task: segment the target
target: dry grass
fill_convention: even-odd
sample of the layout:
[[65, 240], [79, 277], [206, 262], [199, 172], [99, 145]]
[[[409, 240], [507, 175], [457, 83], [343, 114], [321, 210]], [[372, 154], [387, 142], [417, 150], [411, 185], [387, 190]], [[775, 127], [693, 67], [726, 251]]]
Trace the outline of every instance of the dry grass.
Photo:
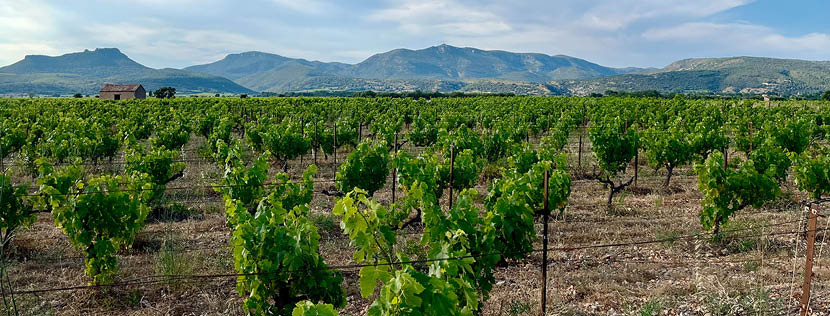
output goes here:
[[[783, 200], [761, 209], [744, 210], [735, 216], [725, 230], [741, 229], [719, 242], [714, 242], [701, 230], [698, 217], [701, 195], [689, 167], [678, 170], [669, 189], [662, 188], [664, 174], [642, 164], [638, 185], [618, 195], [611, 210], [605, 206], [607, 190], [600, 184], [589, 180], [575, 180], [569, 206], [563, 216], [550, 221], [551, 248], [657, 239], [665, 242], [630, 246], [552, 252], [548, 257], [548, 314], [560, 315], [778, 315], [777, 309], [796, 306], [793, 295], [798, 292], [803, 271], [804, 237], [792, 235], [756, 236], [776, 232], [798, 230], [797, 224], [769, 227], [763, 226], [797, 219], [800, 213], [794, 205]], [[119, 281], [154, 275], [234, 273], [221, 197], [210, 189], [168, 191], [168, 199], [186, 207], [190, 211], [181, 216], [150, 221], [132, 248], [119, 253]], [[235, 278], [179, 281], [149, 285], [43, 293], [16, 296], [19, 309], [27, 315], [242, 315], [241, 299], [235, 291]], [[11, 274], [16, 291], [86, 285], [82, 261], [53, 223], [49, 214], [40, 214], [34, 227], [21, 233], [13, 244]], [[483, 308], [486, 315], [540, 315], [541, 254], [535, 252], [525, 260], [507, 264], [496, 271], [497, 284]], [[350, 264], [353, 251], [340, 231], [338, 219], [329, 214], [335, 198], [317, 193], [312, 203], [312, 219], [320, 229], [322, 254], [331, 265]], [[222, 172], [206, 160], [189, 164], [184, 177], [172, 183], [171, 187], [209, 185], [215, 183]], [[815, 263], [814, 292], [818, 298], [812, 304], [816, 310], [830, 310], [830, 268], [825, 255]], [[371, 301], [360, 297], [356, 271], [345, 271], [343, 285], [348, 296], [343, 315], [363, 315]], [[326, 160], [320, 155], [318, 179], [332, 179], [334, 174], [332, 156]], [[296, 179], [312, 158], [308, 157], [290, 163], [290, 173]], [[197, 150], [204, 140], [195, 137], [185, 150], [186, 159], [198, 158]], [[391, 202], [391, 182], [374, 197], [384, 203]], [[590, 146], [586, 140], [582, 164], [584, 170], [591, 171]], [[412, 242], [402, 241], [401, 245], [417, 257], [418, 249]], [[577, 170], [576, 149], [571, 147], [571, 164]], [[333, 191], [333, 184], [321, 183], [315, 189]], [[482, 181], [475, 189], [486, 193], [488, 181]], [[345, 158], [346, 150], [338, 153], [338, 162]], [[820, 227], [830, 224], [822, 220]]]

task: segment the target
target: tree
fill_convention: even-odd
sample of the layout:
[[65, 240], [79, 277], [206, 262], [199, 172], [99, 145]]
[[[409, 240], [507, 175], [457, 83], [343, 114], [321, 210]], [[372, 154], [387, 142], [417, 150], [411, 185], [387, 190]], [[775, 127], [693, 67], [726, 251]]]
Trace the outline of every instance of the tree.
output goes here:
[[610, 207], [614, 195], [629, 185], [633, 182], [634, 176], [630, 177], [628, 181], [622, 180], [615, 184], [615, 178], [623, 176], [628, 165], [637, 153], [638, 147], [638, 135], [634, 129], [630, 127], [624, 127], [622, 119], [614, 118], [614, 120], [605, 123], [599, 122], [596, 126], [589, 128], [589, 135], [593, 148], [594, 154], [602, 171], [597, 177], [598, 181], [609, 186], [609, 193], [607, 202]]
[[694, 155], [693, 146], [689, 139], [690, 132], [683, 127], [682, 119], [678, 118], [671, 122], [667, 122], [659, 126], [651, 128], [645, 131], [645, 137], [643, 137], [645, 148], [645, 155], [651, 165], [656, 169], [665, 167], [667, 171], [667, 176], [664, 185], [668, 190], [673, 172], [675, 168], [684, 165], [692, 160]]
[[159, 146], [153, 146], [146, 148], [141, 144], [125, 150], [125, 170], [128, 172], [136, 172], [148, 174], [153, 187], [152, 194], [148, 199], [148, 203], [152, 206], [160, 206], [167, 184], [183, 176], [186, 165], [184, 162], [175, 162], [179, 157], [179, 152]]
[[790, 153], [790, 159], [794, 162], [793, 167], [793, 173], [795, 178], [795, 182], [799, 189], [809, 193], [811, 198], [816, 202], [823, 202], [822, 200], [830, 191], [830, 156], [826, 147], [811, 153], [805, 152], [800, 154]]
[[172, 87], [163, 87], [154, 91], [151, 95], [161, 99], [168, 98], [174, 98], [176, 93], [176, 89]]
[[[238, 212], [239, 217], [232, 236], [235, 268], [239, 274], [237, 289], [240, 295], [245, 297], [245, 309], [257, 315], [290, 315], [297, 303], [306, 300], [319, 301], [339, 307], [345, 306], [345, 295], [340, 285], [342, 278], [339, 272], [329, 269], [320, 253], [318, 230], [307, 217], [309, 211], [308, 204], [297, 205], [290, 209], [286, 209], [280, 197], [262, 199], [254, 216], [246, 212]], [[232, 206], [236, 201], [231, 200], [225, 203]]]
[[[267, 152], [263, 154], [248, 167], [242, 160], [242, 151], [237, 145], [228, 151], [222, 190], [226, 215], [232, 234], [234, 265], [239, 274], [237, 292], [245, 298], [244, 305], [250, 315], [290, 315], [299, 302], [307, 300], [332, 304], [327, 307], [319, 306], [326, 311], [345, 305], [345, 296], [340, 285], [342, 278], [339, 272], [330, 270], [324, 262], [319, 249], [319, 235], [317, 229], [308, 218], [309, 206], [313, 191], [313, 177], [317, 170], [313, 164], [304, 172], [302, 182], [293, 182], [285, 172], [275, 175], [271, 185], [264, 185], [268, 175]], [[308, 310], [314, 308], [308, 302], [296, 315], [325, 315]]]
[[[83, 254], [87, 275], [91, 278], [90, 285], [108, 284], [112, 282], [118, 269], [115, 253], [122, 247], [131, 245], [137, 232], [141, 230], [149, 212], [149, 208], [146, 204], [151, 187], [148, 176], [135, 174], [122, 176], [111, 176], [107, 175], [83, 181], [83, 171], [74, 166], [56, 172], [46, 161], [40, 160], [39, 165], [41, 176], [39, 182], [42, 205], [50, 207], [56, 224], [69, 238], [70, 243]], [[128, 187], [124, 190], [120, 187], [126, 182]]]
[[338, 312], [334, 308], [334, 306], [330, 304], [315, 304], [309, 301], [303, 301], [297, 303], [292, 313], [292, 316], [337, 316]]
[[828, 101], [830, 101], [830, 90], [826, 91], [822, 94], [822, 99]]
[[287, 171], [288, 165], [288, 161], [304, 155], [311, 150], [312, 144], [310, 138], [306, 138], [303, 132], [303, 127], [300, 122], [287, 119], [278, 124], [274, 124], [266, 128], [261, 133], [261, 140], [264, 148], [268, 150], [274, 157], [278, 161], [283, 162], [283, 171]]
[[[718, 151], [716, 151], [701, 164], [695, 164], [694, 169], [698, 177], [698, 187], [705, 197], [702, 203], [703, 208], [700, 214], [701, 223], [705, 229], [712, 229], [715, 236], [719, 234], [721, 225], [725, 224], [732, 214], [749, 206], [760, 207], [765, 202], [771, 200], [780, 194], [780, 188], [776, 179], [776, 166], [772, 165], [763, 168], [751, 159], [742, 162], [735, 168], [723, 167], [723, 155]], [[759, 148], [758, 152], [765, 151]]]
[[72, 96], [75, 98], [81, 98], [84, 96], [80, 93], [76, 93]]
[[352, 151], [338, 169], [336, 176], [336, 184], [339, 191], [343, 193], [348, 193], [357, 188], [367, 191], [369, 196], [383, 187], [389, 174], [389, 169], [390, 155], [385, 143], [381, 142], [372, 144], [371, 140], [365, 140]]
[[[0, 175], [0, 278], [5, 277], [8, 279], [6, 256], [6, 248], [11, 242], [17, 230], [31, 226], [37, 218], [30, 201], [23, 198], [28, 192], [28, 185], [13, 186], [11, 180], [4, 170]], [[8, 288], [0, 283], [0, 291], [6, 292], [12, 290], [10, 283]], [[8, 308], [9, 303], [6, 299], [6, 295], [3, 295], [3, 305]], [[11, 297], [11, 304], [15, 304], [13, 295]]]
[[28, 192], [28, 186], [24, 185], [14, 186], [11, 182], [11, 178], [4, 172], [0, 174], [0, 259], [4, 259], [4, 250], [11, 241], [18, 229], [30, 226], [36, 219], [31, 203], [27, 200], [23, 198]]

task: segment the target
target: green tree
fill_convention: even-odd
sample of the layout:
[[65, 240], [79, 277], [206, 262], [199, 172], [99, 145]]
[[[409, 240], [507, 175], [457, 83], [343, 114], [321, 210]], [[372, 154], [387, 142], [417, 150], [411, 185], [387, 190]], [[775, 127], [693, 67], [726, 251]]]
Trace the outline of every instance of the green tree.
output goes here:
[[830, 101], [830, 90], [826, 91], [822, 94], [822, 99], [826, 101]]
[[[149, 212], [149, 208], [146, 204], [151, 190], [148, 176], [135, 174], [127, 176], [104, 176], [82, 181], [77, 169], [73, 167], [53, 173], [51, 167], [41, 163], [41, 171], [43, 175], [40, 180], [41, 194], [50, 199], [48, 205], [53, 206], [52, 213], [56, 225], [69, 237], [70, 244], [83, 253], [87, 275], [91, 278], [90, 285], [110, 284], [113, 280], [118, 269], [115, 253], [123, 246], [131, 246], [136, 234], [140, 231]], [[129, 183], [126, 190], [120, 189], [124, 182]]]
[[721, 225], [725, 224], [731, 215], [747, 206], [760, 207], [763, 203], [772, 199], [780, 194], [780, 188], [776, 179], [776, 166], [770, 166], [764, 170], [751, 159], [741, 162], [737, 168], [723, 168], [723, 155], [718, 151], [716, 151], [701, 164], [696, 164], [694, 169], [698, 177], [698, 188], [704, 195], [700, 217], [704, 229], [712, 229], [715, 235], [719, 234]]
[[[35, 213], [31, 204], [24, 196], [28, 193], [28, 185], [13, 186], [11, 182], [11, 178], [4, 173], [0, 173], [0, 278], [4, 277], [8, 277], [6, 267], [6, 248], [10, 243], [18, 229], [25, 228], [33, 224], [36, 218]], [[6, 295], [3, 295], [3, 303], [5, 307], [10, 306]], [[5, 291], [12, 290], [0, 284], [0, 290]], [[11, 304], [14, 305], [14, 297], [10, 296], [12, 300]]]
[[23, 198], [28, 192], [28, 185], [13, 186], [11, 182], [11, 178], [4, 173], [0, 174], [0, 249], [0, 258], [4, 255], [3, 251], [13, 238], [18, 229], [31, 225], [35, 219], [35, 214], [31, 204]]
[[[226, 186], [220, 190], [223, 194], [228, 224], [233, 232], [232, 239], [235, 268], [240, 275], [237, 287], [238, 294], [245, 297], [245, 307], [248, 313], [254, 315], [292, 315], [292, 308], [297, 314], [298, 303], [305, 300], [328, 303], [341, 308], [345, 303], [345, 296], [340, 285], [342, 278], [338, 272], [329, 270], [319, 251], [319, 235], [317, 229], [307, 216], [313, 191], [313, 177], [317, 170], [313, 164], [304, 172], [302, 183], [293, 183], [285, 173], [276, 174], [272, 185], [264, 185], [268, 175], [267, 157], [271, 153], [265, 152], [247, 168], [242, 160], [239, 148], [235, 146], [229, 150], [223, 182]], [[309, 315], [324, 315], [308, 310], [317, 309], [304, 303], [302, 308]], [[319, 312], [331, 310], [333, 306], [326, 307], [320, 306]]]
[[283, 163], [283, 171], [287, 171], [288, 165], [288, 161], [304, 155], [310, 151], [312, 146], [311, 139], [305, 137], [300, 122], [286, 119], [283, 122], [266, 127], [264, 131], [260, 132], [262, 145], [266, 149], [273, 155], [276, 160]]
[[174, 98], [176, 93], [176, 89], [172, 87], [163, 87], [154, 91], [151, 95], [161, 99], [168, 98]]
[[661, 126], [651, 128], [644, 131], [645, 137], [643, 137], [646, 156], [650, 165], [656, 169], [665, 167], [667, 171], [667, 176], [664, 185], [668, 190], [673, 172], [675, 168], [689, 163], [694, 158], [694, 151], [692, 143], [689, 139], [691, 133], [683, 127], [682, 119], [678, 118], [671, 122], [667, 122]]
[[830, 157], [827, 147], [815, 153], [809, 153], [805, 152], [801, 154], [790, 153], [789, 155], [793, 162], [793, 171], [796, 183], [799, 189], [809, 193], [811, 199], [818, 201], [822, 200], [826, 195], [830, 194]]
[[381, 142], [372, 144], [371, 140], [366, 140], [362, 141], [347, 157], [343, 164], [339, 167], [336, 175], [337, 187], [340, 192], [347, 193], [357, 188], [367, 191], [369, 196], [381, 188], [386, 183], [386, 179], [389, 174], [389, 168], [390, 156], [389, 151], [385, 143]]
[[[297, 205], [291, 211], [284, 208], [280, 198], [262, 200], [254, 217], [246, 212], [238, 212], [240, 218], [233, 232], [234, 256], [235, 268], [240, 275], [237, 287], [239, 294], [245, 297], [245, 308], [257, 315], [291, 315], [296, 304], [304, 300], [321, 301], [339, 307], [345, 306], [345, 295], [340, 285], [342, 278], [339, 272], [328, 269], [319, 250], [319, 235], [315, 226], [307, 218], [308, 204]], [[230, 200], [226, 204], [235, 202]]]
[[292, 316], [337, 316], [338, 312], [335, 310], [333, 305], [329, 304], [315, 304], [309, 301], [303, 301], [297, 303], [295, 308], [293, 309]]
[[624, 175], [627, 167], [637, 153], [638, 135], [634, 129], [630, 127], [624, 129], [622, 120], [617, 116], [613, 121], [601, 122], [589, 129], [589, 134], [593, 149], [594, 154], [602, 171], [597, 177], [597, 181], [609, 186], [609, 194], [607, 202], [609, 207], [612, 203], [614, 194], [622, 190], [633, 182], [633, 175], [628, 181], [620, 180], [616, 184], [615, 181], [618, 176]]
[[174, 162], [180, 156], [179, 152], [159, 146], [153, 146], [146, 148], [142, 145], [137, 145], [125, 150], [125, 170], [128, 172], [137, 172], [149, 175], [153, 188], [153, 193], [148, 202], [155, 206], [160, 206], [167, 184], [183, 176], [186, 165], [184, 162]]

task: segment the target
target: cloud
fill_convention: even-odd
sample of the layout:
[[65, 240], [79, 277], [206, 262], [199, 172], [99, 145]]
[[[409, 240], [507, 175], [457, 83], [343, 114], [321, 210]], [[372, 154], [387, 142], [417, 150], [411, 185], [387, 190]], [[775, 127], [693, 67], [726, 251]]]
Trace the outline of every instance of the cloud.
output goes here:
[[300, 1], [296, 0], [270, 0], [277, 5], [295, 11], [308, 14], [319, 14], [324, 12], [330, 5], [324, 1], [314, 0], [304, 0]]
[[[59, 54], [99, 47], [117, 47], [138, 61], [152, 67], [181, 67], [215, 61], [230, 53], [255, 50], [315, 60], [358, 62], [373, 54], [397, 48], [418, 49], [443, 43], [488, 49], [570, 55], [608, 66], [662, 66], [680, 58], [743, 55], [765, 55], [796, 58], [830, 59], [828, 36], [819, 24], [798, 34], [789, 29], [786, 33], [763, 25], [740, 21], [740, 10], [731, 10], [749, 4], [753, 0], [534, 0], [518, 1], [496, 0], [376, 0], [341, 2], [329, 0], [251, 0], [241, 3], [228, 0], [138, 0], [131, 1], [93, 0], [67, 2], [41, 0], [0, 0], [0, 65], [20, 60], [25, 54]], [[161, 4], [169, 4], [165, 10], [156, 10]]]
[[664, 43], [676, 47], [688, 47], [689, 51], [701, 53], [698, 47], [705, 48], [708, 52], [714, 50], [723, 56], [732, 55], [746, 55], [814, 59], [827, 59], [826, 51], [830, 51], [830, 35], [823, 33], [811, 33], [798, 36], [785, 36], [768, 27], [745, 23], [725, 23], [691, 22], [669, 27], [650, 29], [641, 35], [648, 41]]
[[395, 31], [420, 40], [427, 46], [443, 42], [453, 45], [526, 52], [537, 52], [549, 54], [566, 54], [613, 66], [655, 66], [654, 62], [669, 62], [679, 56], [679, 52], [643, 46], [642, 28], [657, 26], [670, 26], [701, 20], [752, 2], [752, 0], [699, 0], [691, 2], [687, 0], [621, 0], [613, 1], [589, 0], [537, 1], [517, 2], [498, 0], [471, 1], [463, 0], [391, 0], [385, 8], [377, 9], [366, 16], [366, 21], [396, 27]]
[[[165, 62], [173, 62], [178, 65], [186, 65], [192, 63], [211, 62], [223, 57], [229, 53], [251, 50], [260, 47], [268, 47], [267, 41], [253, 38], [240, 34], [214, 29], [192, 29], [172, 27], [157, 19], [143, 19], [135, 22], [123, 22], [115, 24], [95, 24], [84, 27], [83, 31], [90, 40], [101, 46], [111, 46], [120, 48], [129, 55], [148, 57], [163, 55]], [[146, 65], [159, 68], [168, 66], [151, 61]]]
[[511, 26], [497, 15], [491, 12], [463, 5], [455, 1], [427, 0], [425, 1], [405, 1], [394, 7], [377, 10], [366, 17], [369, 21], [382, 22], [393, 22], [399, 25], [400, 30], [413, 34], [441, 34], [461, 36], [484, 36], [502, 33], [511, 30]]
[[23, 55], [34, 54], [51, 54], [59, 51], [52, 39], [58, 26], [56, 12], [50, 7], [38, 1], [1, 1], [0, 6], [0, 66], [16, 61]]
[[619, 30], [640, 21], [652, 19], [690, 19], [707, 17], [737, 7], [748, 4], [752, 0], [698, 0], [694, 1], [682, 0], [619, 0], [611, 2], [604, 2], [587, 10], [580, 21], [583, 26], [603, 30]]

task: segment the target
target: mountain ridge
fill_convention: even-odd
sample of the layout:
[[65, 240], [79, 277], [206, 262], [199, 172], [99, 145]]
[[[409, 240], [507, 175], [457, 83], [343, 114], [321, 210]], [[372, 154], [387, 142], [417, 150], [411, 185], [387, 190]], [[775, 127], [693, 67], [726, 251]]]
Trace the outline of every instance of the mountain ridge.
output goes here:
[[457, 47], [444, 44], [416, 50], [398, 49], [373, 55], [356, 64], [314, 61], [257, 51], [229, 54], [217, 62], [178, 69], [152, 69], [131, 59], [116, 48], [102, 48], [58, 56], [28, 55], [18, 62], [0, 68], [0, 94], [71, 94], [77, 92], [93, 94], [105, 83], [141, 83], [149, 90], [164, 86], [173, 86], [183, 93], [226, 93], [340, 91], [375, 91], [398, 92], [418, 90], [449, 92], [481, 92], [541, 95], [585, 95], [608, 91], [634, 91], [655, 90], [668, 93], [747, 94], [811, 94], [830, 89], [830, 61], [815, 61], [747, 56], [712, 58], [689, 58], [676, 61], [662, 68], [611, 68], [570, 56], [533, 53], [515, 53], [499, 50], [484, 50], [468, 47]]
[[140, 64], [131, 59], [116, 48], [97, 48], [58, 56], [28, 55], [18, 62], [0, 68], [0, 94], [31, 93], [49, 95], [63, 95], [77, 93], [93, 95], [106, 83], [140, 83], [149, 91], [165, 86], [173, 86], [183, 93], [252, 93], [253, 91], [222, 77], [201, 73], [194, 73], [172, 68], [154, 69]]
[[499, 50], [484, 50], [468, 47], [457, 47], [444, 44], [417, 50], [401, 48], [373, 55], [356, 64], [313, 61], [254, 51], [231, 54], [220, 60], [212, 63], [187, 67], [183, 70], [208, 73], [229, 78], [242, 85], [254, 90], [273, 92], [288, 92], [287, 87], [304, 86], [304, 82], [319, 82], [324, 78], [344, 82], [383, 80], [427, 80], [443, 82], [454, 81], [505, 80], [538, 83], [559, 79], [584, 79], [647, 70], [640, 68], [614, 68], [606, 67], [577, 58], [563, 55], [552, 56], [539, 53], [516, 53]]
[[576, 80], [551, 82], [552, 85], [576, 95], [582, 95], [610, 90], [619, 91], [636, 91], [653, 90], [670, 93], [739, 94], [766, 94], [799, 95], [816, 94], [830, 89], [830, 62], [747, 56], [737, 56], [735, 57], [705, 58], [692, 58], [676, 61], [661, 69], [645, 74], [627, 74], [580, 81]]

